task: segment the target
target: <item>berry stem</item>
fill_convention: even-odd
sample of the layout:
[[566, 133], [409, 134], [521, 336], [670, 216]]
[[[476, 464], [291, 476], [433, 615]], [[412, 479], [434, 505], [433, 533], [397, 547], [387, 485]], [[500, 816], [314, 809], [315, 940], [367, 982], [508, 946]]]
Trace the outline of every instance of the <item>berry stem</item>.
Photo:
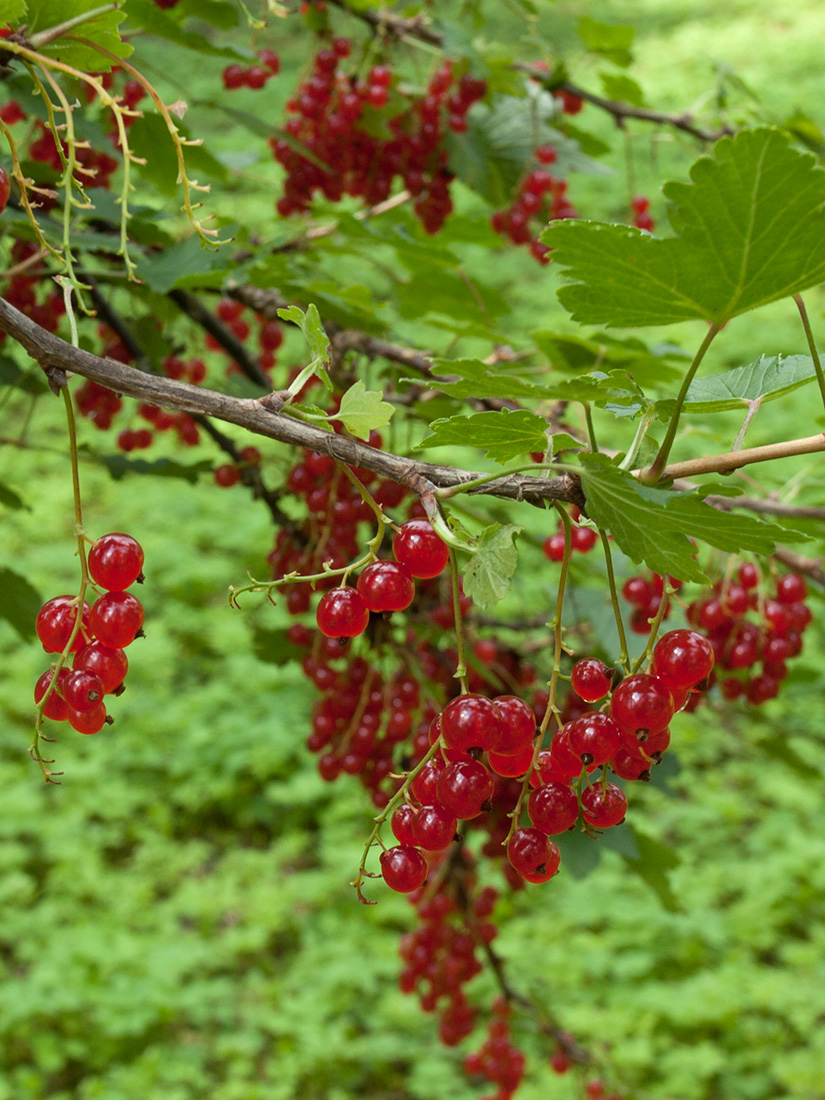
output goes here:
[[555, 716], [559, 729], [562, 725], [556, 701], [556, 694], [561, 672], [561, 659], [563, 644], [562, 614], [571, 553], [572, 525], [567, 510], [561, 505], [554, 505], [559, 515], [564, 530], [565, 546], [558, 585], [556, 606], [550, 624], [554, 633], [554, 657], [551, 675], [548, 685], [549, 693], [544, 715], [538, 729], [531, 763], [522, 781], [521, 788], [516, 805], [510, 815], [511, 825], [503, 844], [505, 848], [519, 825], [523, 807], [529, 788], [531, 775], [537, 765], [538, 758], [551, 717]]
[[652, 485], [659, 481], [663, 475], [676, 434], [682, 409], [691, 383], [714, 338], [719, 332], [722, 326], [712, 322], [686, 374], [676, 400], [676, 404], [664, 439], [651, 467], [641, 473], [640, 478], [643, 484]]
[[457, 664], [454, 676], [459, 680], [462, 694], [467, 694], [469, 690], [468, 683], [465, 644], [463, 622], [461, 611], [461, 594], [456, 553], [454, 549], [449, 547], [449, 561], [453, 611], [454, 615], [457, 652]]
[[583, 406], [587, 432], [590, 448], [593, 453], [598, 453], [599, 449], [596, 436], [592, 415], [592, 411], [590, 402], [582, 402]]
[[823, 403], [825, 406], [825, 378], [805, 305], [800, 293], [793, 298], [799, 312], [811, 355]]
[[620, 652], [619, 661], [626, 674], [629, 670], [629, 660], [627, 640], [617, 592], [612, 555], [609, 539], [605, 532], [601, 531], [599, 533], [604, 553], [610, 596], [615, 618], [620, 644]]
[[676, 590], [665, 579], [662, 594], [656, 614], [652, 621], [649, 638], [644, 651], [632, 668], [632, 673], [636, 675], [642, 667], [646, 666], [649, 662], [658, 637], [658, 633], [666, 611], [669, 598], [676, 594]]

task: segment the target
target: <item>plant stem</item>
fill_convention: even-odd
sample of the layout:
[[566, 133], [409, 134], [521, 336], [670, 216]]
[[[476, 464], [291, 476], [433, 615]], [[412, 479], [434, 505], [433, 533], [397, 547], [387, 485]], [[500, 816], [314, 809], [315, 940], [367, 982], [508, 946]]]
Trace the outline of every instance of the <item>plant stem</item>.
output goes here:
[[619, 637], [621, 650], [619, 660], [625, 672], [629, 671], [629, 661], [627, 640], [616, 587], [612, 555], [609, 539], [604, 531], [599, 532], [603, 548], [611, 600]]
[[818, 384], [823, 402], [825, 406], [825, 378], [805, 305], [800, 293], [793, 297], [798, 309], [805, 333], [815, 370]]
[[50, 28], [41, 31], [32, 36], [29, 40], [32, 46], [37, 49], [47, 45], [72, 30], [76, 27], [93, 20], [109, 12], [120, 10], [121, 2], [112, 2], [82, 13]]
[[468, 684], [464, 632], [461, 611], [461, 595], [456, 554], [454, 549], [450, 546], [449, 555], [450, 575], [457, 650], [457, 666], [454, 676], [459, 680], [462, 694], [469, 693]]
[[688, 370], [676, 400], [676, 405], [664, 439], [652, 466], [641, 474], [640, 480], [645, 484], [653, 485], [660, 480], [667, 464], [667, 460], [675, 438], [682, 409], [692, 380], [713, 340], [720, 330], [721, 326], [711, 323], [707, 333]]

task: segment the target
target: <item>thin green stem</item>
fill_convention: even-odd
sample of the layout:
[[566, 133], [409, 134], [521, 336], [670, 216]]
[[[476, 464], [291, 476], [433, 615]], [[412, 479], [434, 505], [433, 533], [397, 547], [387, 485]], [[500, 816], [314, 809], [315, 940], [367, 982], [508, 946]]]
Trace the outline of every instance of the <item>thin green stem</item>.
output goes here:
[[665, 614], [670, 597], [677, 591], [665, 580], [663, 592], [656, 615], [652, 621], [649, 638], [644, 651], [634, 665], [632, 670], [634, 674], [649, 663], [654, 648], [658, 637], [658, 633]]
[[603, 549], [608, 580], [611, 602], [613, 608], [621, 649], [619, 660], [625, 672], [629, 672], [629, 661], [627, 640], [617, 592], [611, 547], [608, 536], [604, 531], [599, 531], [600, 537]]
[[453, 611], [454, 615], [457, 652], [457, 666], [454, 676], [459, 680], [462, 694], [466, 694], [469, 690], [467, 676], [466, 654], [463, 623], [461, 611], [461, 594], [456, 554], [454, 549], [449, 547], [449, 560]]
[[589, 402], [582, 402], [583, 406], [590, 448], [593, 453], [598, 453], [599, 450], [593, 422], [591, 406]]
[[511, 823], [508, 834], [503, 843], [506, 846], [519, 824], [530, 783], [530, 777], [537, 765], [543, 742], [551, 717], [555, 717], [558, 727], [562, 725], [556, 701], [556, 696], [561, 669], [561, 658], [563, 650], [563, 630], [562, 623], [564, 600], [572, 548], [571, 544], [572, 526], [567, 510], [560, 504], [553, 505], [558, 512], [563, 525], [565, 541], [565, 549], [558, 584], [556, 606], [550, 624], [554, 634], [554, 657], [550, 680], [548, 684], [549, 693], [544, 715], [538, 729], [538, 735], [535, 742], [532, 761], [524, 777], [516, 805], [510, 815]]
[[801, 295], [797, 294], [793, 298], [797, 306], [805, 333], [815, 370], [818, 384], [823, 402], [825, 406], [825, 378], [805, 305]]
[[676, 400], [675, 408], [664, 439], [652, 465], [648, 470], [642, 472], [640, 479], [644, 484], [652, 485], [659, 481], [665, 469], [676, 434], [682, 409], [691, 383], [713, 340], [721, 329], [720, 325], [712, 323], [688, 370]]
[[82, 13], [63, 22], [39, 32], [32, 36], [30, 40], [31, 45], [36, 49], [42, 48], [82, 24], [92, 21], [109, 12], [119, 10], [121, 2], [112, 2]]

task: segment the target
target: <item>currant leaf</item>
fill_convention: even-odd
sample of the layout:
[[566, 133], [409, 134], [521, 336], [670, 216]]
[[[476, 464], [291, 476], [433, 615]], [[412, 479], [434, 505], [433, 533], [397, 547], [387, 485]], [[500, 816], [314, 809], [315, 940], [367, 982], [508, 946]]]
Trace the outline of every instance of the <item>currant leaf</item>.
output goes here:
[[534, 451], [543, 451], [547, 445], [547, 420], [527, 410], [503, 410], [480, 412], [469, 417], [459, 416], [434, 421], [431, 426], [433, 432], [418, 444], [418, 449], [446, 446], [471, 446], [481, 448], [496, 462], [504, 463], [515, 457]]
[[[764, 355], [750, 364], [732, 369], [722, 374], [711, 375], [694, 380], [690, 385], [683, 408], [683, 413], [705, 413], [745, 408], [755, 401], [770, 401], [790, 392], [817, 378], [811, 357], [801, 355], [768, 357]], [[669, 420], [676, 402], [670, 400], [656, 403], [656, 410], [663, 420]]]
[[518, 551], [513, 539], [524, 529], [520, 526], [494, 524], [484, 529], [478, 538], [477, 549], [464, 571], [464, 592], [481, 610], [490, 608], [506, 595], [510, 588], [518, 563]]
[[381, 391], [368, 390], [360, 379], [352, 385], [343, 395], [339, 410], [333, 419], [339, 420], [354, 434], [363, 439], [368, 439], [370, 432], [375, 429], [380, 429], [388, 424], [394, 413], [394, 407], [383, 400]]

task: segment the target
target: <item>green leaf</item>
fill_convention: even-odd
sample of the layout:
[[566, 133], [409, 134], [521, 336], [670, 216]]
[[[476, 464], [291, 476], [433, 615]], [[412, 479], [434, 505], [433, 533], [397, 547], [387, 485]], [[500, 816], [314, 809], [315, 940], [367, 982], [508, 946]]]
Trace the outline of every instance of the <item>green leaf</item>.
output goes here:
[[[236, 59], [240, 61], [249, 61], [250, 53], [230, 46], [220, 46], [214, 43], [209, 36], [202, 33], [183, 29], [177, 21], [149, 0], [128, 0], [127, 14], [129, 21], [144, 32], [167, 40], [198, 53]], [[237, 10], [232, 4], [200, 3], [197, 18], [225, 28], [237, 23]]]
[[[27, 17], [27, 34], [30, 36], [61, 24], [75, 17], [101, 7], [99, 0], [28, 0]], [[133, 47], [122, 40], [117, 26], [125, 17], [125, 12], [113, 10], [101, 14], [73, 28], [71, 33], [92, 42], [120, 58], [127, 58], [133, 51]], [[105, 55], [86, 45], [61, 37], [41, 48], [42, 53], [87, 72], [110, 72], [113, 64]]]
[[681, 858], [673, 849], [635, 829], [630, 826], [638, 851], [638, 857], [622, 854], [628, 869], [644, 880], [656, 894], [664, 908], [671, 912], [683, 912], [684, 908], [674, 893], [667, 874], [681, 864]]
[[627, 67], [632, 61], [631, 48], [635, 34], [634, 27], [602, 23], [587, 16], [581, 16], [578, 26], [578, 33], [586, 49], [592, 53], [597, 53], [621, 67]]
[[445, 446], [471, 446], [483, 449], [495, 462], [504, 463], [517, 456], [534, 451], [544, 451], [547, 446], [547, 420], [527, 410], [503, 410], [480, 412], [469, 417], [455, 416], [448, 419], [437, 420], [432, 423], [432, 433], [419, 443], [417, 449]]
[[509, 591], [518, 563], [518, 552], [513, 540], [524, 528], [514, 525], [494, 524], [484, 529], [478, 537], [477, 549], [464, 571], [464, 592], [482, 610], [492, 607]]
[[682, 379], [690, 356], [675, 345], [659, 344], [649, 347], [637, 337], [623, 338], [600, 332], [589, 337], [568, 333], [557, 333], [540, 330], [531, 334], [534, 341], [554, 370], [579, 373], [597, 368], [604, 369], [621, 367], [630, 374], [635, 382], [643, 388], [659, 385], [667, 386]]
[[[147, 163], [138, 167], [141, 175], [152, 182], [164, 195], [175, 196], [179, 190], [178, 175], [179, 167], [174, 145], [161, 115], [148, 113], [134, 121], [130, 129], [129, 140], [134, 153]], [[188, 174], [203, 185], [206, 179], [224, 182], [228, 177], [227, 168], [202, 146], [192, 145], [184, 149]], [[189, 131], [183, 123], [177, 122], [182, 139], [189, 139]]]
[[225, 268], [228, 258], [217, 251], [203, 247], [199, 238], [194, 235], [160, 252], [148, 253], [138, 260], [137, 274], [151, 290], [164, 295], [189, 276], [203, 276]]
[[260, 661], [278, 666], [283, 666], [295, 660], [298, 652], [295, 645], [289, 641], [287, 629], [267, 629], [254, 625], [252, 644], [254, 654]]
[[367, 390], [363, 381], [358, 380], [342, 396], [339, 410], [333, 418], [339, 420], [352, 432], [359, 437], [366, 440], [373, 429], [380, 429], [388, 424], [394, 413], [394, 407], [383, 400], [383, 392]]
[[13, 27], [20, 21], [27, 11], [27, 5], [26, 0], [0, 0], [0, 24], [10, 23]]
[[734, 516], [706, 505], [697, 493], [678, 493], [643, 485], [628, 472], [617, 469], [605, 455], [580, 455], [582, 466], [581, 480], [586, 499], [587, 514], [602, 528], [609, 531], [622, 551], [637, 563], [644, 562], [656, 572], [706, 583], [707, 578], [694, 559], [694, 548], [688, 536], [727, 552], [751, 551], [763, 555], [772, 553], [778, 541], [787, 540], [787, 533], [780, 528], [748, 516]]
[[[776, 399], [808, 383], [817, 377], [812, 359], [801, 354], [786, 357], [778, 356], [771, 357], [762, 356], [750, 364], [718, 374], [696, 379], [691, 383], [683, 409], [685, 413], [706, 413], [744, 408], [758, 400], [764, 402]], [[675, 402], [667, 401], [656, 403], [657, 411], [665, 418], [670, 418]]]
[[543, 395], [537, 383], [527, 377], [523, 366], [512, 368], [505, 364], [491, 366], [478, 359], [450, 359], [434, 358], [432, 362], [434, 374], [457, 377], [458, 382], [435, 382], [437, 388], [452, 396], [460, 398], [539, 398]]
[[554, 259], [574, 282], [559, 291], [559, 298], [577, 321], [596, 324], [644, 326], [699, 318], [719, 325], [739, 314], [821, 283], [825, 277], [825, 172], [811, 155], [792, 148], [786, 134], [764, 127], [718, 141], [711, 156], [703, 156], [691, 167], [691, 183], [668, 183], [663, 190], [670, 202], [669, 217], [677, 237], [662, 240], [628, 227], [592, 222], [561, 221], [547, 229], [540, 238], [554, 249]]
[[0, 385], [9, 385], [14, 386], [31, 395], [38, 395], [44, 393], [49, 389], [43, 373], [39, 367], [35, 370], [23, 370], [10, 357], [0, 356]]
[[113, 480], [118, 481], [128, 474], [147, 475], [184, 480], [194, 485], [201, 475], [212, 471], [213, 465], [209, 459], [190, 464], [185, 464], [167, 459], [161, 459], [150, 461], [143, 459], [132, 459], [120, 454], [105, 455], [97, 453], [85, 444], [78, 449], [89, 454], [98, 462], [106, 468]]
[[31, 509], [18, 494], [0, 482], [0, 504], [12, 510], [26, 510], [31, 511]]
[[29, 641], [35, 637], [35, 620], [38, 612], [43, 603], [42, 598], [25, 577], [3, 566], [0, 570], [0, 618], [6, 619], [22, 639]]
[[600, 73], [599, 77], [605, 94], [612, 101], [623, 102], [639, 107], [645, 106], [644, 95], [642, 88], [635, 80], [624, 74]]

